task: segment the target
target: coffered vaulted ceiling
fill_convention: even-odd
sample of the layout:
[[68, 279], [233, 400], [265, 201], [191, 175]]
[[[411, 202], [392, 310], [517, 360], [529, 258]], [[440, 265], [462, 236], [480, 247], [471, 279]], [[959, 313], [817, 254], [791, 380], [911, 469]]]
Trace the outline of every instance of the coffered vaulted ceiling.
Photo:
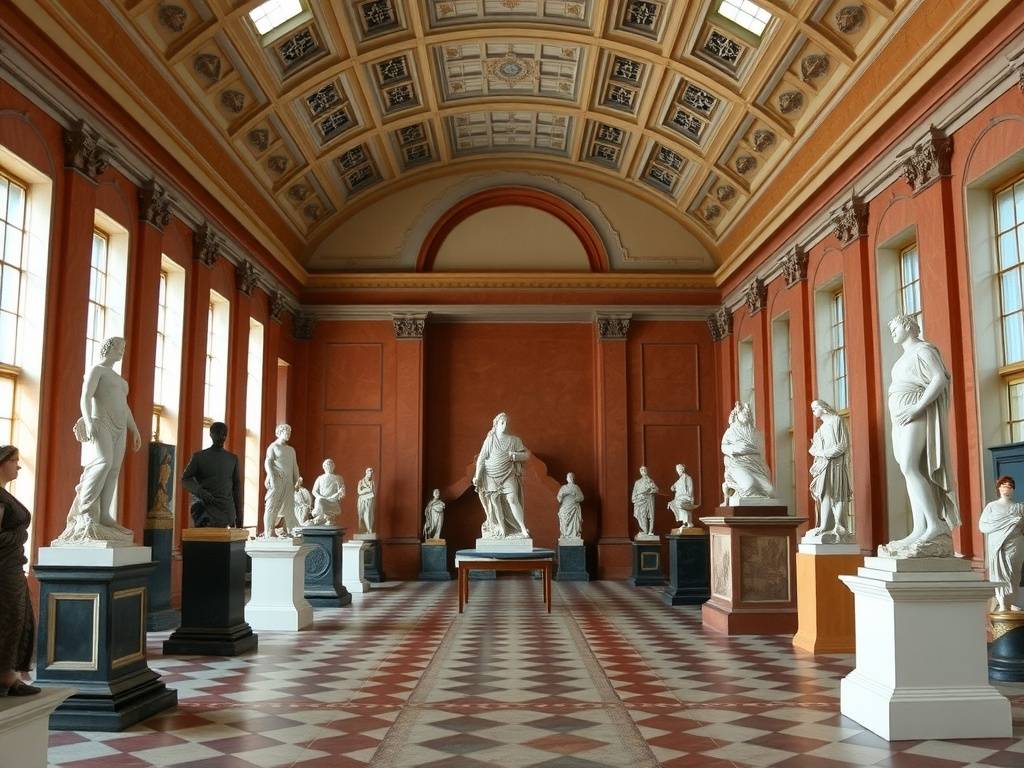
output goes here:
[[771, 17], [760, 36], [727, 19], [717, 0], [304, 0], [301, 14], [261, 35], [249, 15], [258, 0], [110, 0], [96, 4], [96, 13], [109, 13], [200, 118], [214, 128], [232, 161], [272, 202], [304, 248], [300, 261], [353, 214], [420, 180], [481, 169], [538, 168], [569, 183], [578, 176], [600, 181], [658, 207], [684, 225], [720, 260], [720, 243], [770, 176], [796, 152], [802, 136], [834, 106], [842, 86], [877, 53], [907, 0], [757, 0]]

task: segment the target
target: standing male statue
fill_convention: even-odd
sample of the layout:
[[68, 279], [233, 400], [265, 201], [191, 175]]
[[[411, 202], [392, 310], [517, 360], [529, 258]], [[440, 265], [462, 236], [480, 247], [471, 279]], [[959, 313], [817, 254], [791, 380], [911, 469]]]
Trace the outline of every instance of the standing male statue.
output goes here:
[[485, 512], [485, 519], [481, 531], [484, 539], [529, 538], [529, 532], [525, 525], [523, 500], [522, 465], [529, 457], [529, 453], [518, 436], [507, 433], [508, 416], [503, 411], [492, 420], [492, 428], [485, 438], [476, 462], [473, 483]]
[[653, 532], [655, 507], [655, 496], [659, 490], [655, 483], [650, 477], [646, 465], [639, 468], [640, 476], [635, 482], [632, 490], [631, 499], [634, 509], [634, 516], [638, 523], [640, 529], [636, 538], [655, 536]]
[[190, 459], [182, 475], [182, 485], [192, 496], [190, 511], [194, 527], [243, 527], [242, 499], [238, 459], [236, 455], [223, 449], [229, 432], [225, 423], [215, 422], [210, 426], [209, 433], [212, 444], [208, 448], [195, 452]]
[[264, 467], [266, 471], [264, 518], [264, 530], [262, 536], [267, 539], [275, 536], [275, 528], [279, 519], [284, 521], [284, 534], [288, 535], [299, 526], [295, 516], [294, 495], [296, 484], [300, 478], [295, 450], [288, 443], [292, 431], [290, 425], [282, 424], [275, 429], [276, 439], [267, 448]]

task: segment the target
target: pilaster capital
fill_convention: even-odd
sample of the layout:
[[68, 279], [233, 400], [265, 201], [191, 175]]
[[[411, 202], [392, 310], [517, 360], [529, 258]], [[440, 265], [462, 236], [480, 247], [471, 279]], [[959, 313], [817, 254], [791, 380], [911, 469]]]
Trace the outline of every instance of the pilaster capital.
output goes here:
[[64, 128], [63, 137], [65, 153], [64, 162], [65, 168], [72, 169], [95, 182], [100, 174], [105, 170], [108, 164], [108, 157], [107, 152], [101, 145], [98, 133], [85, 124], [84, 120], [79, 119], [69, 128]]

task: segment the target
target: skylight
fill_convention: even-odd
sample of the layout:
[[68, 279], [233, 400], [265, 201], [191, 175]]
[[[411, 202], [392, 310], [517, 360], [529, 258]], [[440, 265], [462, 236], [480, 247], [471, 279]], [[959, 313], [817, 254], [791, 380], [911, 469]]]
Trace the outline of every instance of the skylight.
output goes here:
[[260, 35], [266, 34], [301, 13], [303, 8], [300, 0], [269, 0], [258, 6], [249, 13], [251, 19]]
[[761, 35], [772, 17], [770, 13], [749, 0], [722, 0], [718, 12], [722, 16], [738, 24], [745, 29], [756, 35]]

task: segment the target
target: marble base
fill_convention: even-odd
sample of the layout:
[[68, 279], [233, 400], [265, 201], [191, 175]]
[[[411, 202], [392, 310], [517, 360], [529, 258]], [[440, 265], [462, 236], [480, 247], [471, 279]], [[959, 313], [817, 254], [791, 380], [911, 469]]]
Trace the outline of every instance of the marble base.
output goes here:
[[478, 538], [476, 542], [475, 550], [482, 552], [500, 552], [505, 553], [528, 552], [532, 552], [534, 547], [532, 538], [518, 538], [500, 539]]
[[304, 597], [314, 608], [325, 607], [343, 607], [351, 604], [352, 596], [342, 583], [342, 540], [345, 529], [335, 526], [308, 526], [301, 529], [304, 543], [312, 548], [305, 558], [304, 577]]
[[313, 624], [313, 607], [304, 599], [304, 574], [306, 557], [313, 547], [301, 544], [301, 539], [284, 538], [273, 540], [254, 540], [246, 542], [245, 551], [252, 561], [252, 571], [250, 597], [244, 612], [246, 622], [256, 630], [272, 630], [297, 631]]
[[190, 528], [182, 531], [182, 625], [163, 643], [163, 653], [171, 655], [195, 655], [234, 656], [257, 648], [258, 638], [244, 618], [246, 565], [250, 562], [244, 550], [248, 532], [244, 529], [212, 528]]
[[112, 547], [92, 546], [66, 546], [58, 546], [43, 547], [38, 550], [37, 565], [42, 566], [105, 567], [114, 567], [152, 563], [152, 549], [147, 546], [129, 545]]
[[147, 520], [147, 524], [161, 527], [146, 527], [143, 532], [143, 543], [151, 549], [152, 561], [157, 565], [150, 577], [149, 590], [149, 602], [147, 608], [147, 631], [163, 631], [175, 628], [180, 624], [180, 612], [170, 606], [171, 588], [171, 571], [173, 531], [170, 526], [173, 520]]
[[635, 539], [632, 543], [633, 553], [633, 568], [631, 580], [634, 587], [643, 586], [662, 586], [665, 582], [662, 569], [660, 540], [651, 542]]
[[345, 589], [349, 592], [354, 594], [367, 592], [371, 589], [369, 582], [364, 575], [364, 551], [370, 545], [364, 540], [353, 539], [342, 544], [342, 582]]
[[841, 713], [887, 740], [1009, 738], [1012, 732], [1010, 702], [989, 685], [984, 630], [988, 603], [996, 586], [971, 570], [969, 562], [958, 558], [922, 558], [903, 560], [868, 556], [856, 576], [839, 577], [854, 594], [856, 623], [856, 668], [841, 681]]
[[813, 654], [853, 653], [855, 649], [854, 614], [853, 596], [840, 580], [839, 576], [855, 574], [864, 560], [856, 545], [801, 544], [796, 556], [798, 604], [798, 630], [793, 639], [793, 646]]
[[988, 666], [990, 679], [1002, 682], [1024, 682], [1024, 611], [1003, 611], [990, 613], [989, 617], [992, 630], [992, 641], [989, 645]]
[[363, 574], [365, 579], [372, 583], [379, 583], [385, 581], [382, 566], [382, 550], [380, 541], [377, 539], [376, 534], [367, 534], [373, 538], [366, 538], [360, 539], [354, 536], [354, 540], [361, 541], [365, 544], [363, 551]]
[[42, 693], [29, 697], [0, 697], [0, 754], [4, 765], [13, 768], [48, 768], [48, 721], [55, 708], [76, 692], [74, 688], [47, 688]]
[[[75, 688], [79, 691], [57, 705], [49, 720], [51, 730], [121, 731], [153, 715], [177, 705], [177, 692], [166, 687], [159, 675], [148, 667], [146, 640], [146, 608], [149, 578], [155, 566], [152, 562], [113, 566], [75, 565], [68, 561], [61, 565], [37, 564], [33, 571], [40, 584], [40, 617], [37, 636], [36, 683], [42, 687]], [[72, 554], [79, 549], [68, 547], [60, 549]], [[132, 547], [136, 550], [150, 551], [148, 547]]]
[[561, 538], [557, 547], [557, 570], [554, 579], [558, 581], [590, 581], [586, 566], [586, 549], [581, 539], [579, 543], [563, 544]]
[[697, 531], [693, 533], [668, 535], [669, 569], [669, 584], [662, 594], [663, 601], [669, 605], [702, 605], [710, 596], [710, 568], [709, 537], [704, 529], [684, 529]]
[[451, 580], [451, 574], [448, 568], [448, 557], [446, 543], [442, 540], [430, 540], [420, 545], [421, 557], [421, 570], [419, 574], [419, 580], [434, 581], [444, 581]]

